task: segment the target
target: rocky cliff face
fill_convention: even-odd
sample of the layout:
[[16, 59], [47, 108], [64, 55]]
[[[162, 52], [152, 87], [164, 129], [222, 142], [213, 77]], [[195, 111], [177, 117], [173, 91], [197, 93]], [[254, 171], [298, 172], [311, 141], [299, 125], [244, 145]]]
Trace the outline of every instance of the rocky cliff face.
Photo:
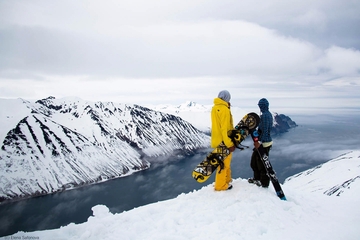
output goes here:
[[272, 130], [272, 134], [280, 134], [286, 132], [290, 129], [296, 127], [297, 125], [290, 117], [283, 114], [281, 114], [273, 113], [274, 122]]
[[189, 153], [204, 147], [208, 147], [209, 137], [179, 117], [159, 112], [133, 104], [118, 104], [110, 102], [90, 102], [72, 98], [58, 99], [51, 97], [34, 102], [30, 102], [21, 99], [15, 100], [1, 100], [0, 105], [1, 111], [0, 120], [7, 129], [2, 129], [0, 135], [2, 142], [0, 153], [0, 170], [2, 174], [0, 178], [0, 201], [46, 194], [127, 175], [140, 170], [148, 168], [150, 164], [145, 158], [169, 155], [177, 151], [184, 153]]

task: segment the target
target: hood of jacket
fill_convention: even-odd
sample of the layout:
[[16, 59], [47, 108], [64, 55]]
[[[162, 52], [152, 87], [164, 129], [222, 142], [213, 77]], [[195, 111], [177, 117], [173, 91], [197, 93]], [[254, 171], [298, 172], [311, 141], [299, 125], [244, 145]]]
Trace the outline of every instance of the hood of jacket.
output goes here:
[[258, 105], [262, 113], [263, 112], [270, 110], [269, 109], [269, 103], [267, 99], [266, 98], [262, 98], [261, 100], [260, 98]]
[[220, 98], [215, 98], [214, 101], [214, 105], [223, 105], [229, 108], [230, 108], [230, 103], [227, 102]]

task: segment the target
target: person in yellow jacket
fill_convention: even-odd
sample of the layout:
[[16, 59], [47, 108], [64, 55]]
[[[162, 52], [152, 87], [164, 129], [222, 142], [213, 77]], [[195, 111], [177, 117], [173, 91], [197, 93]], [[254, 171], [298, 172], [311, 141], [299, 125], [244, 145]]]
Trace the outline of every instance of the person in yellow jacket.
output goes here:
[[218, 168], [216, 173], [215, 180], [215, 191], [227, 190], [232, 188], [231, 181], [232, 181], [231, 172], [231, 167], [230, 167], [232, 156], [232, 152], [236, 149], [232, 141], [228, 136], [228, 131], [233, 129], [233, 120], [230, 108], [230, 101], [231, 95], [227, 90], [223, 90], [219, 92], [218, 97], [214, 99], [214, 105], [211, 112], [211, 121], [212, 125], [211, 130], [211, 147], [215, 148], [222, 143], [229, 149], [231, 153], [228, 157], [224, 159], [224, 168], [222, 169]]

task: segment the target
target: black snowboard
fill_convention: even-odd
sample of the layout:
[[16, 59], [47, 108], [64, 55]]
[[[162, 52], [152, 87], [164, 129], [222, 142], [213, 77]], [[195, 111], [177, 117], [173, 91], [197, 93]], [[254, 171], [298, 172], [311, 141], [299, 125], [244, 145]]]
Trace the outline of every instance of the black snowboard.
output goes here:
[[[278, 180], [276, 176], [276, 174], [269, 160], [269, 158], [265, 151], [264, 147], [261, 144], [259, 148], [255, 150], [259, 155], [264, 165], [271, 182], [272, 182], [273, 186], [278, 197], [282, 200], [286, 200], [285, 194], [284, 193]], [[251, 135], [254, 141], [258, 141], [258, 136], [256, 131], [252, 131]]]

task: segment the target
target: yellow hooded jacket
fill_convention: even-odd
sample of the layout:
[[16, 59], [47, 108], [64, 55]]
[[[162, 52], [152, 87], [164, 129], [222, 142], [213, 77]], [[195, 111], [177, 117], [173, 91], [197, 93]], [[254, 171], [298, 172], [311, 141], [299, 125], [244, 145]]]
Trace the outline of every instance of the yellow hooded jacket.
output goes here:
[[229, 148], [233, 146], [234, 145], [230, 138], [228, 136], [228, 131], [233, 129], [233, 119], [231, 114], [230, 107], [229, 103], [228, 103], [220, 98], [215, 98], [214, 101], [214, 105], [211, 112], [211, 119], [212, 123], [211, 134], [211, 148], [215, 148], [222, 142]]

